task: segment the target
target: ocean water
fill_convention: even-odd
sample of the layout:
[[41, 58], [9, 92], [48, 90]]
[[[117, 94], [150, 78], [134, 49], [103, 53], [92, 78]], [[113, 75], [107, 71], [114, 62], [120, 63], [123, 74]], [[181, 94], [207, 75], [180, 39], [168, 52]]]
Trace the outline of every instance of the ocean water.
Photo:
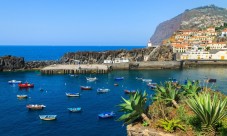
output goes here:
[[108, 50], [125, 49], [129, 50], [133, 49], [142, 48], [146, 46], [0, 46], [0, 56], [11, 55], [13, 56], [24, 57], [26, 61], [43, 60], [57, 60], [61, 58], [64, 54], [65, 53], [69, 52], [84, 51], [104, 51]]
[[[126, 127], [122, 125], [124, 123], [115, 120], [123, 113], [119, 113], [116, 105], [122, 102], [121, 96], [126, 98], [129, 96], [124, 93], [123, 89], [146, 90], [151, 97], [155, 92], [149, 89], [144, 82], [136, 80], [136, 77], [151, 78], [153, 81], [158, 83], [163, 82], [169, 78], [175, 78], [182, 83], [186, 79], [201, 80], [201, 85], [204, 85], [204, 78], [217, 78], [217, 84], [207, 84], [215, 90], [219, 90], [226, 94], [227, 92], [227, 80], [226, 76], [227, 70], [225, 67], [207, 68], [198, 68], [179, 70], [143, 70], [139, 71], [135, 70], [130, 71], [124, 70], [113, 71], [107, 74], [80, 75], [77, 77], [72, 77], [68, 75], [41, 75], [38, 71], [26, 72], [0, 72], [0, 104], [1, 102], [0, 111], [0, 135], [3, 136], [22, 135], [20, 136], [41, 135], [60, 136], [64, 135], [71, 136], [122, 136], [126, 135]], [[26, 81], [35, 84], [35, 87], [30, 89], [19, 89], [17, 85], [9, 85], [8, 81], [13, 79], [20, 80], [24, 82]], [[26, 104], [43, 104], [47, 107], [40, 111], [30, 111], [26, 109]], [[110, 111], [116, 112], [116, 117], [111, 119], [98, 119], [97, 115], [100, 113]], [[57, 114], [57, 120], [53, 121], [41, 121], [38, 116], [42, 114]], [[65, 92], [81, 92], [81, 97], [77, 98], [70, 98], [66, 97]], [[82, 107], [82, 113], [71, 113], [66, 109], [70, 107]], [[96, 92], [97, 88], [109, 88], [110, 92], [103, 94], [97, 94]], [[80, 85], [87, 85], [92, 86], [93, 90], [89, 91], [80, 91]], [[86, 82], [86, 76], [97, 77], [99, 80], [95, 82]], [[20, 100], [15, 96], [18, 94], [27, 94], [30, 98]], [[23, 54], [28, 58], [36, 59], [39, 54], [35, 55], [35, 51], [34, 54]], [[126, 79], [118, 82], [114, 81], [114, 77], [123, 77]], [[114, 86], [114, 83], [118, 83], [120, 86]], [[39, 91], [40, 87], [44, 89], [44, 91]], [[49, 56], [47, 51], [44, 56]], [[32, 47], [29, 49], [33, 49], [36, 47]]]

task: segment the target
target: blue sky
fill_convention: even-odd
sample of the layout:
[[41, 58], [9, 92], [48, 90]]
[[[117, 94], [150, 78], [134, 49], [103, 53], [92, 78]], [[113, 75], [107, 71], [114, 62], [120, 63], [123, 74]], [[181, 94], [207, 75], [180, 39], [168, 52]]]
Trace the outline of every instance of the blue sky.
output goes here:
[[185, 9], [190, 9], [201, 6], [212, 4], [222, 7], [227, 8], [227, 0], [0, 0], [0, 45], [138, 45], [145, 46], [150, 37], [154, 33], [155, 29], [158, 24], [175, 16], [185, 11]]

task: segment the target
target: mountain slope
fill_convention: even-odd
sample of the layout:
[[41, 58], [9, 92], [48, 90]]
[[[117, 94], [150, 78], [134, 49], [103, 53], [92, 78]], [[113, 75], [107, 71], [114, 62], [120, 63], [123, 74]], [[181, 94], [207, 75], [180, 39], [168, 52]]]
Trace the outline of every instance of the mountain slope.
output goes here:
[[223, 25], [224, 22], [227, 22], [227, 10], [226, 8], [222, 8], [212, 5], [208, 5], [210, 6], [199, 7], [194, 9], [188, 10], [187, 10], [183, 13], [169, 20], [165, 21], [158, 25], [153, 35], [150, 39], [150, 42], [151, 40], [152, 44], [159, 45], [161, 44], [162, 40], [169, 38], [174, 32], [180, 29], [201, 29], [212, 26], [216, 26], [215, 27]]

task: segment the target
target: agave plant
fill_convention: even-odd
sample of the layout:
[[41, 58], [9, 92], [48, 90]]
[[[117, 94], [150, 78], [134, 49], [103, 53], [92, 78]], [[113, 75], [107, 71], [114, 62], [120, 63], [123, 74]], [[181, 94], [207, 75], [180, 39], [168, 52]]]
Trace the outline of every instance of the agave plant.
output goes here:
[[211, 135], [215, 135], [215, 131], [214, 126], [221, 120], [225, 117], [227, 116], [226, 105], [227, 107], [227, 98], [226, 98], [223, 100], [221, 100], [215, 93], [215, 95], [211, 97], [209, 93], [205, 94], [206, 93], [201, 93], [203, 94], [195, 95], [195, 97], [189, 99], [187, 102], [189, 106], [199, 118], [201, 121], [203, 125], [202, 126], [202, 130], [203, 128], [204, 132], [208, 132]]
[[161, 119], [160, 121], [159, 119], [159, 123], [158, 126], [163, 127], [165, 131], [170, 132], [175, 132], [173, 131], [177, 128], [179, 128], [184, 131], [185, 131], [185, 128], [180, 124], [180, 120], [172, 119], [171, 120], [165, 119]]
[[122, 115], [118, 120], [119, 121], [124, 121], [124, 124], [129, 124], [136, 120], [137, 119], [141, 117], [145, 121], [149, 124], [150, 124], [150, 120], [149, 119], [146, 115], [145, 112], [146, 108], [147, 92], [146, 94], [145, 90], [143, 94], [140, 90], [140, 92], [137, 91], [134, 95], [132, 94], [131, 94], [129, 99], [127, 100], [122, 97], [124, 103], [119, 104], [120, 110], [118, 111], [126, 113]]
[[183, 94], [186, 96], [191, 97], [195, 96], [198, 92], [200, 89], [201, 91], [201, 87], [199, 85], [199, 81], [198, 80], [193, 83], [189, 80], [187, 80], [187, 84], [186, 85], [182, 85]]
[[163, 100], [169, 102], [170, 102], [177, 108], [179, 108], [179, 106], [176, 101], [177, 100], [179, 96], [179, 92], [177, 88], [170, 82], [165, 82], [165, 85], [164, 86], [160, 85], [159, 84], [155, 90], [156, 93], [154, 97], [152, 98], [155, 100]]

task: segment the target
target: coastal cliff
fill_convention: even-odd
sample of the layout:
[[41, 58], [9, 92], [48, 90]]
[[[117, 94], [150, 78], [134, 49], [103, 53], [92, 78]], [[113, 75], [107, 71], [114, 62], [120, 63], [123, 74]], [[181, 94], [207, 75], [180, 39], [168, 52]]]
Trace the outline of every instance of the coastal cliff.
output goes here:
[[75, 60], [80, 61], [81, 64], [100, 64], [104, 62], [104, 60], [113, 60], [116, 58], [125, 58], [129, 59], [130, 62], [134, 62], [151, 61], [172, 61], [173, 59], [173, 54], [172, 47], [170, 46], [162, 46], [155, 48], [153, 47], [137, 49], [129, 50], [123, 50], [125, 49], [119, 50], [110, 51], [96, 52], [71, 52], [64, 54], [60, 61], [65, 64], [70, 64], [75, 63]]
[[217, 27], [222, 25], [227, 22], [227, 10], [226, 8], [222, 8], [212, 5], [207, 5], [209, 6], [205, 6], [196, 8], [190, 10], [186, 10], [182, 13], [175, 17], [169, 20], [165, 21], [158, 25], [153, 35], [150, 39], [151, 43], [155, 45], [161, 45], [161, 44], [163, 40], [168, 38], [175, 32], [180, 29], [184, 29], [182, 30], [189, 29], [203, 29], [207, 27], [214, 26], [216, 26]]

